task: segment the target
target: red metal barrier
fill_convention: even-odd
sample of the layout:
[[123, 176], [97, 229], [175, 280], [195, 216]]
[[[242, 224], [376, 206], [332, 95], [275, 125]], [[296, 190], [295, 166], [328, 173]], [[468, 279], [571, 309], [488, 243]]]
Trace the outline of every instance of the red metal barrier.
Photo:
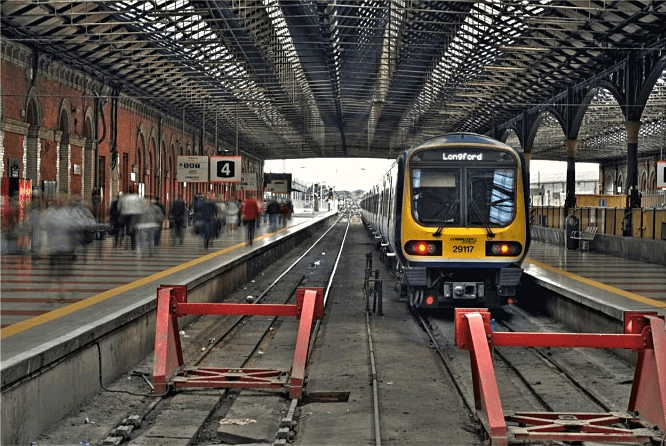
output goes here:
[[[175, 388], [248, 388], [277, 390], [288, 387], [291, 398], [301, 398], [312, 322], [323, 317], [323, 300], [324, 292], [323, 288], [297, 289], [297, 301], [296, 305], [208, 303], [187, 303], [187, 290], [185, 286], [160, 286], [157, 290], [157, 314], [153, 381], [156, 393], [165, 393], [170, 385]], [[177, 317], [189, 314], [206, 315], [237, 315], [294, 316], [300, 320], [293, 365], [290, 372], [277, 370], [257, 369], [202, 367], [184, 367]]]
[[[541, 333], [492, 332], [488, 309], [456, 309], [455, 320], [456, 345], [460, 349], [469, 349], [477, 415], [492, 445], [507, 445], [510, 438], [518, 441], [625, 442], [642, 443], [662, 440], [666, 431], [666, 333], [663, 316], [659, 316], [655, 313], [625, 312], [625, 334]], [[554, 347], [627, 348], [639, 353], [627, 412], [595, 414], [570, 412], [564, 413], [544, 413], [516, 412], [505, 415], [502, 408], [490, 350], [494, 346]], [[507, 425], [507, 421], [521, 426]]]

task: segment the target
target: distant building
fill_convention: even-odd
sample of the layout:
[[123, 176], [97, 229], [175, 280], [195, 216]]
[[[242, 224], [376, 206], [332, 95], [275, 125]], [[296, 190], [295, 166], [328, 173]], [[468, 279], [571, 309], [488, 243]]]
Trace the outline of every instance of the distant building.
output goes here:
[[[563, 206], [565, 201], [566, 193], [566, 172], [559, 174], [540, 175], [546, 180], [542, 181], [539, 177], [538, 181], [530, 183], [530, 197], [532, 206]], [[584, 171], [582, 172], [576, 172], [575, 191], [575, 195], [590, 194], [598, 194], [600, 185], [598, 173], [591, 171]]]

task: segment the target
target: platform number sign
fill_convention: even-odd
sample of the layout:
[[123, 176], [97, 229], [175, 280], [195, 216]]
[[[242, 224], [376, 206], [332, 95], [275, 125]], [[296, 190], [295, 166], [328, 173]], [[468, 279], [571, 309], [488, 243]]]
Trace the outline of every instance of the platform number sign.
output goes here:
[[657, 188], [664, 189], [666, 189], [666, 161], [657, 161], [657, 180], [656, 184]]
[[235, 175], [235, 162], [228, 160], [222, 160], [216, 162], [217, 176], [221, 178], [233, 178]]
[[238, 156], [210, 156], [210, 182], [241, 182], [242, 161], [242, 157]]

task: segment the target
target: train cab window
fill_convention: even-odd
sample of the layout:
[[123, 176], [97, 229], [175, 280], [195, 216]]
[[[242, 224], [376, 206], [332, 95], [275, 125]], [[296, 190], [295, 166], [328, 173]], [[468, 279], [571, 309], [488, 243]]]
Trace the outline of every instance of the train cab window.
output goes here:
[[459, 193], [460, 189], [460, 169], [432, 169], [420, 168], [411, 170], [412, 184], [412, 207], [415, 219], [422, 224], [429, 225], [447, 225], [456, 226], [460, 225], [461, 217]]
[[499, 227], [508, 225], [513, 219], [515, 215], [515, 169], [479, 168], [469, 168], [467, 174], [467, 178], [469, 186], [466, 212], [467, 224], [471, 226], [490, 226]]

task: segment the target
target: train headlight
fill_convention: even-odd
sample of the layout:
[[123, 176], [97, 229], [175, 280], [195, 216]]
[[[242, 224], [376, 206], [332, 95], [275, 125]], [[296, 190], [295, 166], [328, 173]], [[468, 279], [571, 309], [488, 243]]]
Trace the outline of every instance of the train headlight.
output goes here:
[[409, 240], [405, 245], [405, 252], [410, 255], [427, 256], [441, 256], [442, 252], [442, 241], [414, 240]]
[[509, 241], [486, 241], [486, 256], [516, 256], [521, 254], [522, 250], [522, 246], [519, 242]]

